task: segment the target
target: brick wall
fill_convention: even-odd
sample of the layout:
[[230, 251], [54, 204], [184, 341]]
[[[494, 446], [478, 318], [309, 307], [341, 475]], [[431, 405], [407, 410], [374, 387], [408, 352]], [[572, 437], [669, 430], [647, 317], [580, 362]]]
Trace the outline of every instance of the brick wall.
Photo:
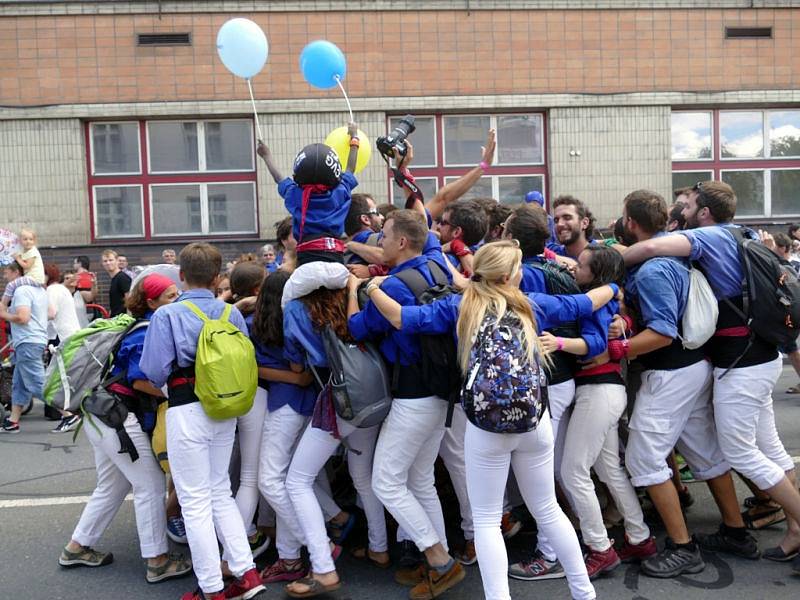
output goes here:
[[[333, 98], [339, 93], [314, 90], [303, 81], [297, 65], [299, 52], [310, 39], [325, 38], [339, 44], [348, 57], [347, 87], [352, 97], [490, 94], [565, 93], [607, 93], [692, 90], [789, 89], [797, 87], [800, 77], [797, 69], [800, 41], [800, 9], [766, 9], [652, 10], [419, 11], [385, 12], [306, 12], [241, 14], [258, 22], [268, 34], [271, 54], [265, 71], [253, 80], [257, 98]], [[106, 102], [184, 101], [246, 99], [247, 91], [216, 58], [215, 32], [231, 14], [119, 15], [99, 15], [7, 17], [0, 20], [0, 105], [13, 106]], [[192, 32], [192, 47], [136, 48], [135, 33]], [[774, 40], [724, 40], [724, 26], [757, 24], [774, 27]]]

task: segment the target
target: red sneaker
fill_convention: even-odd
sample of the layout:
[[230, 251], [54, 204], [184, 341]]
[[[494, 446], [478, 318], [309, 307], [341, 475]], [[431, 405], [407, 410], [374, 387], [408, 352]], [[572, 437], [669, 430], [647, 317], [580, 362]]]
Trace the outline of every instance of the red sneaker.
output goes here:
[[250, 600], [266, 590], [263, 584], [261, 576], [256, 568], [252, 568], [244, 573], [241, 578], [235, 580], [226, 587], [223, 592], [225, 600]]
[[658, 552], [654, 537], [651, 537], [638, 544], [631, 544], [626, 535], [624, 544], [617, 552], [618, 556], [623, 563], [634, 562], [639, 562], [656, 555]]
[[604, 573], [608, 573], [614, 570], [622, 562], [613, 547], [612, 545], [606, 551], [600, 552], [590, 549], [585, 559], [586, 568], [590, 579], [594, 579]]
[[223, 591], [217, 592], [210, 595], [211, 596], [204, 595], [202, 591], [198, 587], [198, 589], [192, 592], [188, 592], [182, 595], [181, 600], [225, 600], [225, 596]]

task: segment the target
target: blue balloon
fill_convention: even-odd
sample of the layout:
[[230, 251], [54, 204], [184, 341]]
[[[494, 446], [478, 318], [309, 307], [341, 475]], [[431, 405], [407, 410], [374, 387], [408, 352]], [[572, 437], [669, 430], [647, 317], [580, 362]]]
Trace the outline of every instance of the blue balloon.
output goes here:
[[268, 44], [266, 36], [260, 27], [254, 22], [244, 18], [234, 18], [223, 24], [218, 33], [216, 44], [219, 56], [226, 68], [235, 75], [246, 79], [250, 79], [261, 71], [266, 62], [268, 54]]
[[323, 89], [327, 89], [337, 86], [336, 75], [342, 81], [346, 75], [346, 60], [342, 51], [333, 43], [323, 40], [318, 40], [308, 44], [300, 54], [300, 69], [306, 81], [313, 86]]

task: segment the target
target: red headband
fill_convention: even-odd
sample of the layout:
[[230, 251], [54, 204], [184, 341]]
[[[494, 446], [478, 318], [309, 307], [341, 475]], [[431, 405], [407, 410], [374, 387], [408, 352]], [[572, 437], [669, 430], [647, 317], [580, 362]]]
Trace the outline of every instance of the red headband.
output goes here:
[[174, 281], [168, 277], [157, 273], [154, 273], [147, 276], [142, 280], [141, 285], [147, 300], [152, 300], [156, 299], [167, 289], [171, 286], [175, 285]]

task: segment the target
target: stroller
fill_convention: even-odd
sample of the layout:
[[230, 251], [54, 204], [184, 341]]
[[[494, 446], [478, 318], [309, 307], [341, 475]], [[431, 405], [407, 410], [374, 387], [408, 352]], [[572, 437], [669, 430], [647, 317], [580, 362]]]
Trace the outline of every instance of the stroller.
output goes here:
[[[0, 420], [5, 419], [7, 411], [11, 410], [12, 384], [13, 378], [14, 366], [10, 360], [10, 356], [13, 351], [12, 342], [9, 342], [0, 349]], [[22, 415], [29, 413], [33, 407], [33, 400], [23, 409]]]

